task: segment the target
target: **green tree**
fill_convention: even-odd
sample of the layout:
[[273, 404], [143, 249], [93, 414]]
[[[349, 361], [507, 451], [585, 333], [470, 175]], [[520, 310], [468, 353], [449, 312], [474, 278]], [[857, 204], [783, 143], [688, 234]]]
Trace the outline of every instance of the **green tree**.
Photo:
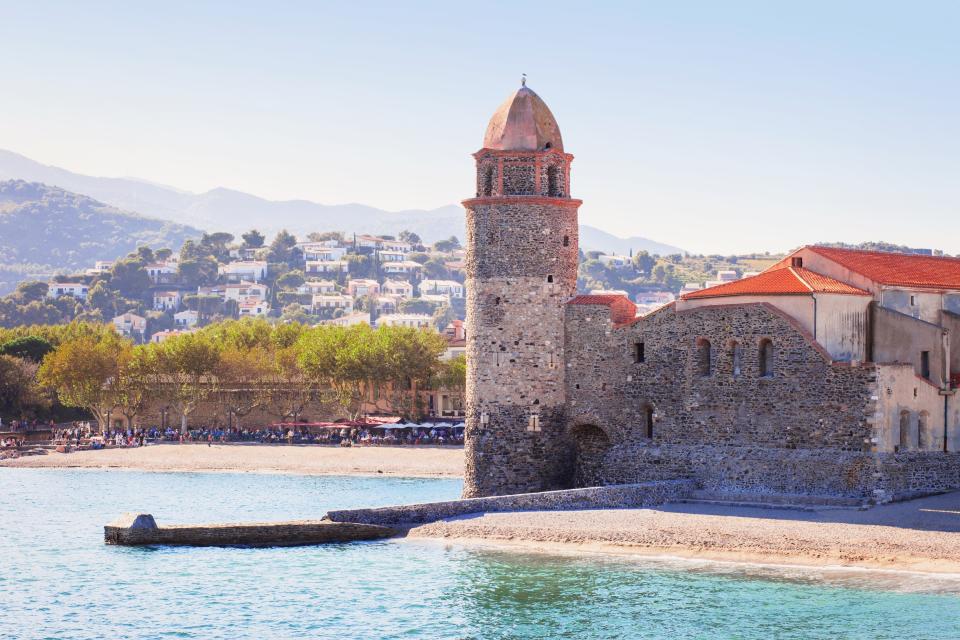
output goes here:
[[107, 428], [110, 414], [118, 404], [117, 384], [121, 354], [130, 344], [110, 332], [97, 337], [86, 335], [64, 341], [52, 352], [45, 357], [38, 373], [38, 381], [43, 385], [55, 390], [60, 402], [65, 406], [85, 409], [95, 417], [102, 431]]
[[250, 248], [259, 248], [263, 246], [265, 241], [265, 235], [255, 229], [251, 229], [251, 230], [241, 235], [245, 247]]
[[170, 403], [181, 417], [181, 434], [186, 431], [189, 417], [201, 402], [207, 399], [215, 389], [215, 372], [219, 363], [220, 346], [205, 333], [187, 333], [171, 337], [159, 344], [151, 344], [147, 353], [149, 371], [154, 386]]
[[36, 301], [41, 302], [46, 298], [49, 288], [47, 282], [33, 281], [26, 281], [18, 284], [12, 296], [15, 302], [21, 304], [25, 304]]
[[29, 335], [9, 340], [0, 344], [0, 355], [5, 355], [28, 360], [38, 364], [54, 348], [50, 341], [43, 337], [35, 335]]
[[446, 240], [441, 240], [436, 242], [433, 246], [436, 251], [441, 252], [450, 252], [455, 250], [461, 248], [460, 243], [456, 236], [451, 236]]
[[49, 406], [49, 400], [37, 383], [36, 376], [39, 365], [30, 359], [15, 357], [11, 355], [0, 355], [0, 416], [12, 416], [23, 419], [35, 416], [37, 412]]
[[646, 251], [639, 251], [633, 258], [633, 264], [638, 271], [645, 274], [649, 274], [655, 265], [657, 260]]

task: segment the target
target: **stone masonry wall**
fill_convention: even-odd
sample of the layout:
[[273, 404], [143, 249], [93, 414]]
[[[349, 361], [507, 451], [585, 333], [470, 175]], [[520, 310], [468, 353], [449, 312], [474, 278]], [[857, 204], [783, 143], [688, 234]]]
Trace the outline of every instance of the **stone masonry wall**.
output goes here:
[[669, 480], [661, 482], [653, 482], [605, 487], [598, 487], [467, 499], [461, 500], [366, 509], [331, 511], [325, 516], [335, 522], [345, 522], [377, 525], [389, 527], [418, 525], [467, 514], [499, 512], [613, 508], [634, 508], [654, 506], [689, 496], [694, 488], [694, 483], [688, 480]]
[[577, 259], [577, 200], [544, 197], [481, 197], [467, 202], [467, 229], [467, 369], [465, 450], [466, 458], [464, 496], [469, 497], [539, 491], [567, 486], [570, 476], [570, 446], [565, 438], [564, 331], [564, 304], [576, 291]]

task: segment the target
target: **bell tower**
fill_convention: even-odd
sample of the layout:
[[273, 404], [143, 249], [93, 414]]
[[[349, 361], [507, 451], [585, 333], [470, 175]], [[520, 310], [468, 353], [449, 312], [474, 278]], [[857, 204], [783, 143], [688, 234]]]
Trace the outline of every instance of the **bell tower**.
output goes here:
[[476, 197], [465, 200], [467, 251], [467, 398], [465, 498], [557, 489], [569, 478], [570, 465], [565, 433], [564, 303], [576, 293], [578, 257], [578, 208], [582, 201], [570, 198], [570, 165], [574, 157], [565, 152], [558, 125], [545, 102], [524, 84], [495, 111], [488, 125], [482, 149], [476, 152]]

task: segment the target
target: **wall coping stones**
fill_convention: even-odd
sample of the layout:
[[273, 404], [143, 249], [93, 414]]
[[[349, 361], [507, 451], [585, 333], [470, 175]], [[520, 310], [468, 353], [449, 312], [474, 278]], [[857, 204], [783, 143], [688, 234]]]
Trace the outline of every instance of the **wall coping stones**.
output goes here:
[[352, 522], [397, 527], [415, 526], [453, 517], [476, 513], [490, 512], [575, 510], [609, 508], [633, 508], [654, 506], [688, 497], [696, 487], [696, 483], [689, 479], [676, 479], [629, 484], [463, 499], [459, 500], [364, 509], [340, 510], [329, 512], [326, 517], [335, 522]]

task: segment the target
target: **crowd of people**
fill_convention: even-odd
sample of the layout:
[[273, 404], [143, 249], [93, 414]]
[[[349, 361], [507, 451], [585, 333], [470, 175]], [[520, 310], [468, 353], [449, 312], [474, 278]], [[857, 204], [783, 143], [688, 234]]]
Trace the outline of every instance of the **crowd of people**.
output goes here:
[[53, 444], [96, 449], [107, 446], [122, 447], [143, 446], [148, 443], [208, 443], [312, 444], [350, 446], [451, 445], [463, 445], [463, 425], [439, 426], [427, 425], [398, 428], [391, 425], [310, 427], [304, 426], [271, 426], [254, 428], [193, 427], [182, 433], [179, 429], [154, 427], [127, 429], [112, 429], [102, 432], [89, 422], [79, 422], [67, 427], [53, 430]]

